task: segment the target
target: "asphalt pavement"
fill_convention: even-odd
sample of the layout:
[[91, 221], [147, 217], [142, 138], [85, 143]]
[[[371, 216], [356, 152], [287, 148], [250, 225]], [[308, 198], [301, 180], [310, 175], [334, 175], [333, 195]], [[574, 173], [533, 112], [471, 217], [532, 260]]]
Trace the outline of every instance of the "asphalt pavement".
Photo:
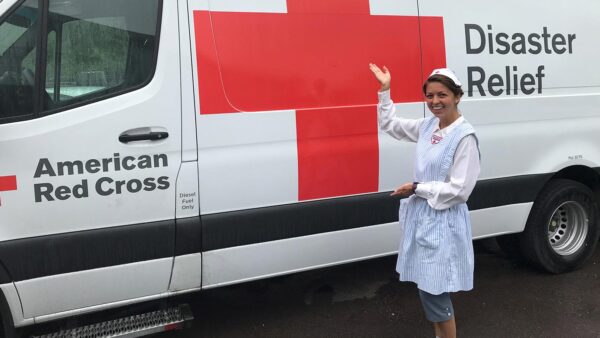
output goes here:
[[[395, 256], [377, 259], [210, 290], [188, 296], [184, 299], [191, 305], [195, 318], [192, 329], [157, 335], [157, 338], [238, 337], [435, 337], [431, 326], [424, 317], [414, 284], [398, 282], [395, 270]], [[517, 259], [510, 259], [497, 249], [493, 241], [476, 241], [475, 287], [473, 291], [454, 294], [452, 299], [456, 313], [458, 337], [504, 338], [509, 337], [600, 337], [600, 249], [598, 249], [585, 266], [577, 271], [561, 275], [552, 275], [535, 269]]]

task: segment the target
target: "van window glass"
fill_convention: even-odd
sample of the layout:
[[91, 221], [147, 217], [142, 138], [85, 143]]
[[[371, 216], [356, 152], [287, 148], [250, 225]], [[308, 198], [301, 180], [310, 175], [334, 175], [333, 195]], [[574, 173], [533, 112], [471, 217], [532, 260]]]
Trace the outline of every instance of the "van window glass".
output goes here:
[[8, 16], [0, 25], [0, 119], [11, 118], [33, 114], [35, 74], [35, 64], [37, 37], [36, 30], [36, 24], [38, 16], [38, 0], [27, 0], [19, 8]]
[[66, 2], [62, 0], [49, 0], [48, 33], [56, 32], [55, 38], [49, 36], [47, 42], [47, 59], [45, 88], [47, 99], [44, 103], [45, 110], [56, 109], [70, 104], [93, 99], [137, 87], [149, 79], [154, 68], [154, 59], [157, 35], [158, 0], [111, 0], [107, 1], [87, 0], [75, 0]]
[[[41, 11], [38, 7], [39, 0], [26, 0], [4, 18], [0, 24], [0, 123], [21, 120], [66, 109], [70, 106], [94, 101], [136, 89], [148, 82], [154, 71], [158, 37], [160, 0], [47, 0], [47, 27], [39, 27]], [[46, 62], [36, 60], [41, 55]], [[38, 46], [45, 47], [38, 51]]]

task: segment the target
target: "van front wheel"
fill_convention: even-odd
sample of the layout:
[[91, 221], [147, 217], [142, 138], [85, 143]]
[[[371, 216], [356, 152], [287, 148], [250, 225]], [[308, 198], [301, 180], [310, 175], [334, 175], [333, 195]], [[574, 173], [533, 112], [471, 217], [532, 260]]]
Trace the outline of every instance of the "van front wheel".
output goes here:
[[15, 329], [10, 309], [2, 291], [0, 291], [0, 337], [9, 338], [17, 338], [21, 336], [20, 332]]
[[596, 206], [592, 190], [579, 182], [565, 179], [557, 179], [549, 182], [539, 195], [534, 204], [530, 213], [525, 230], [520, 240], [521, 251], [527, 260], [539, 267], [552, 273], [563, 273], [580, 267], [594, 251], [600, 232], [598, 225], [598, 207]]

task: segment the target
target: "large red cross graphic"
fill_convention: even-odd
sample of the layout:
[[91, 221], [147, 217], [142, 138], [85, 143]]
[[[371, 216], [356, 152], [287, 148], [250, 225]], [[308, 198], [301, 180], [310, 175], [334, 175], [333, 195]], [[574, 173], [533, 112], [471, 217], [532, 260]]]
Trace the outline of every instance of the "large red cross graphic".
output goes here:
[[200, 114], [231, 113], [241, 111], [296, 110], [298, 155], [299, 195], [300, 200], [378, 191], [379, 169], [379, 157], [376, 110], [375, 105], [378, 86], [368, 68], [369, 61], [387, 66], [393, 73], [392, 99], [396, 102], [422, 102], [421, 84], [424, 78], [432, 69], [445, 66], [445, 47], [442, 17], [431, 17], [370, 15], [369, 0], [287, 0], [287, 13], [252, 13], [196, 11], [194, 15], [200, 108]]

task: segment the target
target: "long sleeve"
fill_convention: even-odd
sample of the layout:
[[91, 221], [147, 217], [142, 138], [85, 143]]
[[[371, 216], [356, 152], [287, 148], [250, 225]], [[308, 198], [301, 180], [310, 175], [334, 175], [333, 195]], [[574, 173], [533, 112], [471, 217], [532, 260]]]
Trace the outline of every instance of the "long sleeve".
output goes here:
[[395, 113], [395, 107], [393, 102], [390, 97], [390, 90], [378, 92], [378, 96], [379, 100], [377, 108], [378, 108], [378, 121], [380, 129], [391, 136], [399, 140], [406, 140], [414, 142], [418, 139], [420, 127], [424, 120], [425, 119], [408, 119], [397, 117]]
[[469, 135], [460, 142], [456, 150], [454, 161], [447, 178], [445, 182], [436, 181], [419, 183], [415, 192], [417, 196], [427, 199], [429, 205], [433, 208], [439, 210], [447, 209], [456, 204], [466, 202], [474, 188], [480, 172], [480, 163], [479, 152], [475, 136]]

